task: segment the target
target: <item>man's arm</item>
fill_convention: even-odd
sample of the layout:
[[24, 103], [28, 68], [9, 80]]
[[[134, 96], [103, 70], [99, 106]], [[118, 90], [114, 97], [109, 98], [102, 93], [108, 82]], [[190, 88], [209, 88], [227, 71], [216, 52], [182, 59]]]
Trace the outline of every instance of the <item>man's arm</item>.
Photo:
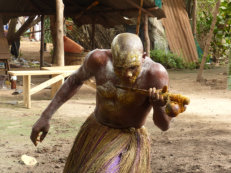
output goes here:
[[[40, 117], [37, 121], [33, 126], [30, 138], [34, 144], [35, 145], [37, 145], [37, 141], [42, 141], [45, 137], [49, 130], [50, 126], [50, 120], [52, 116], [56, 111], [59, 107], [72, 97], [79, 89], [82, 86], [83, 82], [93, 76], [92, 69], [89, 69], [88, 64], [94, 64], [94, 62], [90, 62], [94, 58], [90, 58], [94, 55], [90, 54], [89, 55], [84, 62], [82, 66], [69, 77], [64, 83], [58, 91], [53, 99], [46, 109], [43, 112]], [[38, 140], [39, 134], [41, 131], [42, 133], [39, 139]]]
[[51, 102], [48, 106], [43, 112], [41, 116], [42, 117], [46, 119], [50, 119], [57, 109], [74, 95], [76, 94], [76, 93], [80, 88], [85, 80], [89, 79], [92, 76], [88, 73], [82, 68], [84, 68], [82, 65], [80, 68], [71, 75], [70, 76], [64, 83], [61, 87], [57, 92], [55, 96]]
[[165, 107], [166, 102], [164, 100], [162, 96], [155, 92], [156, 89], [161, 89], [165, 86], [169, 86], [169, 79], [168, 74], [166, 70], [161, 64], [155, 63], [155, 64], [151, 71], [150, 72], [152, 77], [151, 81], [153, 81], [153, 85], [151, 86], [155, 86], [155, 88], [151, 88], [149, 89], [150, 95], [150, 102], [153, 106], [153, 118], [154, 124], [162, 130], [164, 131], [168, 130], [170, 122], [172, 118], [166, 114]]

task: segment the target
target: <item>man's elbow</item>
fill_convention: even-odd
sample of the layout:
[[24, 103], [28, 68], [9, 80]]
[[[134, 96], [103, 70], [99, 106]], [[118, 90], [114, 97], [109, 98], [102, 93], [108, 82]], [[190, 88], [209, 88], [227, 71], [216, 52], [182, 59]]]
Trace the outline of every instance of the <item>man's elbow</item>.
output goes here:
[[154, 123], [155, 125], [163, 131], [167, 131], [169, 128], [170, 127], [169, 124], [160, 124]]

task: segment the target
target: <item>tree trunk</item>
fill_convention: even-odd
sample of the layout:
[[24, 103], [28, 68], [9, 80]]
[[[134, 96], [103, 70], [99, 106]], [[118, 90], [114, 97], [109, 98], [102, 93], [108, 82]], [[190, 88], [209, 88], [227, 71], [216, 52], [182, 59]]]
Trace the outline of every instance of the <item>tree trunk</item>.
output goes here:
[[196, 16], [197, 12], [196, 13], [197, 9], [197, 0], [194, 0], [193, 3], [193, 16], [192, 20], [193, 24], [192, 30], [194, 38], [196, 37], [196, 18], [197, 20]]
[[150, 40], [148, 30], [148, 16], [149, 15], [145, 14], [144, 25], [144, 33], [146, 44], [146, 53], [149, 58], [150, 56]]
[[213, 34], [213, 33], [217, 19], [217, 15], [219, 11], [220, 3], [222, 1], [218, 0], [218, 3], [217, 1], [216, 6], [213, 13], [213, 18], [210, 30], [208, 36], [207, 40], [205, 45], [204, 52], [202, 59], [202, 62], [201, 62], [199, 71], [197, 76], [197, 80], [199, 83], [202, 79], [202, 75], [203, 71], [207, 56], [209, 51], [209, 46], [210, 48], [211, 41]]
[[228, 73], [228, 82], [227, 80], [228, 86], [228, 90], [231, 90], [231, 52], [230, 50], [229, 56], [229, 60]]
[[20, 28], [17, 32], [8, 37], [8, 43], [10, 44], [14, 42], [16, 40], [27, 30], [31, 27], [31, 24], [34, 20], [35, 16], [30, 16], [26, 21]]
[[56, 30], [57, 34], [56, 37], [57, 43], [56, 47], [57, 63], [58, 66], [64, 66], [64, 48], [63, 31], [64, 33], [63, 28], [63, 21], [64, 21], [63, 19], [64, 5], [62, 0], [56, 0]]
[[14, 18], [10, 20], [9, 27], [7, 35], [7, 39], [10, 46], [9, 40], [14, 36], [16, 27], [17, 21], [18, 18]]

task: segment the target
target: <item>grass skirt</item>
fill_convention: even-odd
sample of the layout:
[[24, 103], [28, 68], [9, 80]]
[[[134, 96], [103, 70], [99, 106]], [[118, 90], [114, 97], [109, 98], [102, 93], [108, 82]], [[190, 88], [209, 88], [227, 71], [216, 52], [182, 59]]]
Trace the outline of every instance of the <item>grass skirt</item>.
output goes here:
[[64, 170], [64, 173], [130, 173], [150, 173], [150, 144], [149, 140], [148, 135], [145, 128], [143, 127], [139, 129], [132, 128], [126, 129], [117, 129], [108, 127], [101, 124], [97, 122], [93, 114], [91, 114], [82, 126], [76, 138], [70, 153], [69, 154]]

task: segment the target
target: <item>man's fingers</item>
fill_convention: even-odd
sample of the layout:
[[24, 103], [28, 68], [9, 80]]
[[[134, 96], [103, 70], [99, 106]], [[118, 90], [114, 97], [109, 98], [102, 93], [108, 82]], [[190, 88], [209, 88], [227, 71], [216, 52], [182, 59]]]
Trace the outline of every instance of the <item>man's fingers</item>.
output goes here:
[[37, 145], [37, 137], [39, 136], [39, 132], [32, 130], [32, 132], [30, 138], [32, 142], [33, 142], [36, 147]]
[[41, 143], [46, 136], [48, 132], [43, 132], [41, 136], [40, 137], [40, 141]]

